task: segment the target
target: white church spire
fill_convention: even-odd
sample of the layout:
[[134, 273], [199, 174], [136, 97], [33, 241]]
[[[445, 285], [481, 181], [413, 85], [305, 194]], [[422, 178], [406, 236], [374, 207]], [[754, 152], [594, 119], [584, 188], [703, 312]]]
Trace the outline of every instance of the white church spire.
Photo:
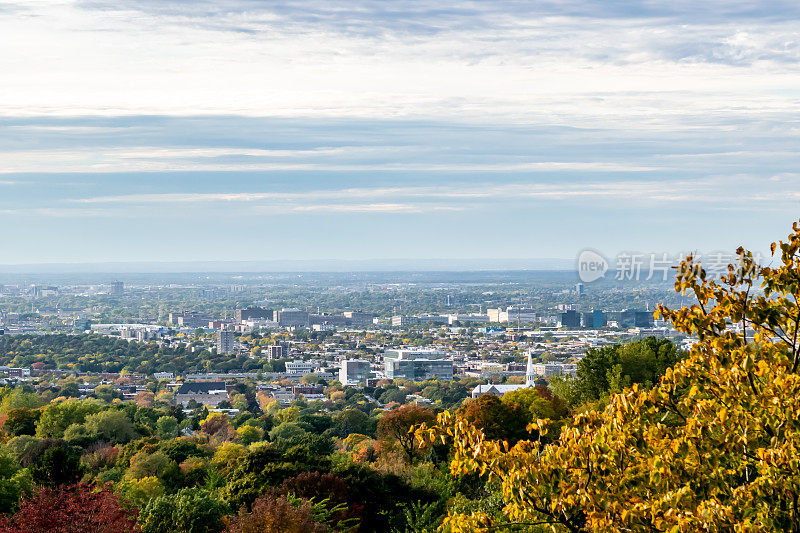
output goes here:
[[533, 371], [533, 364], [531, 351], [528, 352], [526, 375], [526, 386], [531, 387], [535, 385], [536, 376]]

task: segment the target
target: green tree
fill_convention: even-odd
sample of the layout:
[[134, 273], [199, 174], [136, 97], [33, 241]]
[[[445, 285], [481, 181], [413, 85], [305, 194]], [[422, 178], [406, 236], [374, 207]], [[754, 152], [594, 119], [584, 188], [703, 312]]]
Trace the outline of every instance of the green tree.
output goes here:
[[34, 435], [36, 431], [36, 424], [41, 414], [39, 410], [31, 409], [27, 407], [20, 407], [9, 410], [7, 416], [4, 426], [5, 430], [12, 436], [27, 435]]
[[165, 440], [171, 439], [177, 436], [178, 422], [176, 418], [171, 416], [162, 416], [157, 419], [156, 424], [157, 433], [160, 439]]
[[217, 533], [224, 528], [223, 518], [229, 510], [227, 506], [202, 489], [183, 489], [174, 494], [164, 495], [152, 499], [143, 510], [139, 519], [143, 533], [171, 533], [179, 531], [183, 533]]
[[36, 435], [42, 437], [58, 438], [62, 437], [66, 428], [73, 424], [83, 424], [87, 416], [97, 413], [102, 410], [103, 404], [97, 400], [84, 400], [71, 399], [58, 403], [52, 403], [44, 407], [38, 422], [36, 431]]
[[103, 440], [116, 444], [124, 444], [136, 436], [131, 423], [124, 413], [118, 410], [108, 410], [88, 416], [84, 424], [88, 433], [96, 436]]

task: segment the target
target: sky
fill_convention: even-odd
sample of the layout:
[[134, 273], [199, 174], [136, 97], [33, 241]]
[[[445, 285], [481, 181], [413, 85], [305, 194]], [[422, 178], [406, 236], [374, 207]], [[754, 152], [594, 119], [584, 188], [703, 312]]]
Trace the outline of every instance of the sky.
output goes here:
[[762, 251], [789, 232], [800, 215], [800, 10], [798, 2], [691, 1], [371, 1], [116, 1], [30, 0], [0, 3], [0, 264], [137, 262], [266, 261], [423, 261], [435, 259], [446, 265], [498, 265], [511, 258], [536, 265], [553, 258], [571, 261], [586, 247], [610, 256], [625, 251], [667, 253], [731, 251], [741, 244]]

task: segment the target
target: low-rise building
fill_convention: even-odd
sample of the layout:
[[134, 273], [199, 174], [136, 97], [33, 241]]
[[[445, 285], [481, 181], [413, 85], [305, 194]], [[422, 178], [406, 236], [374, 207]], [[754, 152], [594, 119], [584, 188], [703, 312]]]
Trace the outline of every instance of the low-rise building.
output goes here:
[[186, 407], [191, 400], [203, 405], [215, 407], [222, 401], [228, 400], [228, 395], [224, 381], [217, 381], [213, 382], [194, 382], [184, 383], [176, 390], [174, 398], [174, 404]]

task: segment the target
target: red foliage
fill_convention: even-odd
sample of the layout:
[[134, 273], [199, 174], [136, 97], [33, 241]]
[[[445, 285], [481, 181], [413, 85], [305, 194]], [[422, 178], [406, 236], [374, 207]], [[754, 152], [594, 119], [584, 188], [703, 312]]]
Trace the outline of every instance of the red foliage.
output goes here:
[[298, 497], [319, 502], [328, 499], [330, 503], [329, 508], [339, 504], [346, 504], [347, 508], [333, 515], [334, 521], [342, 521], [355, 518], [360, 520], [364, 512], [364, 506], [357, 503], [348, 501], [349, 492], [346, 482], [341, 478], [331, 474], [316, 472], [304, 472], [294, 477], [285, 479], [281, 485], [271, 492], [277, 495], [293, 494]]
[[252, 512], [248, 514], [243, 507], [238, 516], [232, 517], [226, 530], [227, 533], [324, 533], [328, 531], [328, 527], [313, 520], [311, 505], [307, 500], [299, 507], [294, 507], [283, 497], [278, 498], [272, 495], [267, 494], [256, 499], [252, 507]]
[[41, 488], [32, 496], [23, 500], [17, 513], [10, 517], [0, 517], [0, 533], [83, 533], [87, 532], [100, 533], [123, 533], [140, 531], [136, 521], [136, 511], [124, 508], [108, 486], [96, 492], [91, 485], [82, 483], [68, 487], [48, 488]]

